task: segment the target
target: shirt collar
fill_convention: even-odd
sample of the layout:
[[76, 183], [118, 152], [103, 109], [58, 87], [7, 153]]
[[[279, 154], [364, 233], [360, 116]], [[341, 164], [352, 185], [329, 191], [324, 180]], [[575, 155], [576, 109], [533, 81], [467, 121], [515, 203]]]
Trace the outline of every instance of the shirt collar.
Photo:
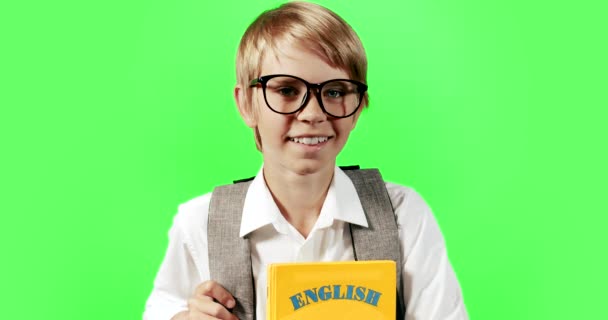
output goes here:
[[243, 237], [252, 232], [266, 225], [271, 224], [277, 220], [281, 214], [269, 190], [266, 185], [263, 175], [263, 168], [258, 171], [258, 172], [249, 187], [246, 195], [243, 210], [239, 236]]
[[[334, 219], [363, 226], [368, 228], [368, 223], [356, 190], [351, 180], [340, 168], [336, 167], [334, 173], [325, 201], [323, 205], [317, 222], [314, 228], [322, 228], [332, 226]], [[247, 192], [244, 204], [241, 224], [240, 229], [240, 237], [243, 237], [252, 232], [260, 228], [269, 224], [273, 224], [277, 230], [282, 233], [286, 232], [285, 220], [281, 214], [265, 182], [263, 175], [263, 169], [260, 169], [258, 173], [252, 182]]]

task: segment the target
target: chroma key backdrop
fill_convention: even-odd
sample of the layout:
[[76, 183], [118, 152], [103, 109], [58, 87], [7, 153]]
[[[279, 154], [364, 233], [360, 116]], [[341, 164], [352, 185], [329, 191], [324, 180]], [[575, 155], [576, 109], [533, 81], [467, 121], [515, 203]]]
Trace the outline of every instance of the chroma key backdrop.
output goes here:
[[[178, 205], [219, 185], [256, 174], [262, 163], [251, 132], [239, 117], [232, 98], [237, 43], [250, 22], [264, 10], [280, 4], [276, 1], [113, 0], [105, 1], [4, 1], [0, 6], [0, 240], [3, 258], [0, 269], [2, 319], [140, 319], [167, 244], [167, 234]], [[368, 53], [370, 101], [339, 160], [339, 164], [380, 169], [386, 180], [414, 187], [429, 203], [445, 236], [449, 256], [463, 289], [466, 306], [472, 319], [608, 319], [605, 305], [607, 282], [606, 240], [607, 86], [606, 5], [604, 1], [360, 0], [318, 1], [343, 16], [359, 34]]]

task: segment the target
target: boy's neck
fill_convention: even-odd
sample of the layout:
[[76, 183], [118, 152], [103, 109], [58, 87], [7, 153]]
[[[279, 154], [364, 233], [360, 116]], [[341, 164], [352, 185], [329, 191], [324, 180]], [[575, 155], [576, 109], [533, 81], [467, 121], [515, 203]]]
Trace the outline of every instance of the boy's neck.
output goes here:
[[281, 168], [277, 169], [265, 166], [263, 170], [265, 181], [279, 209], [288, 222], [305, 238], [307, 238], [317, 220], [326, 197], [334, 172], [334, 165], [327, 166], [316, 172], [308, 174], [301, 174]]

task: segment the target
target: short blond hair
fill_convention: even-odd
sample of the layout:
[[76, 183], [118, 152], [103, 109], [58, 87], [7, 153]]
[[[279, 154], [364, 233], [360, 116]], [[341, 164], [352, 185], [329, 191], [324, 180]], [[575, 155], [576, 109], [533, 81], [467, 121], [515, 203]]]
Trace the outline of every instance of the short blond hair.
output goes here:
[[[349, 24], [334, 12], [320, 5], [305, 2], [296, 1], [286, 3], [274, 9], [268, 10], [259, 15], [250, 25], [241, 39], [238, 49], [236, 61], [236, 73], [238, 85], [243, 89], [243, 107], [256, 116], [257, 112], [253, 105], [253, 90], [249, 89], [250, 81], [260, 76], [261, 66], [266, 54], [278, 54], [280, 42], [287, 41], [296, 44], [304, 45], [315, 53], [330, 65], [345, 70], [351, 79], [366, 83], [367, 71], [367, 60], [364, 48], [358, 36]], [[365, 108], [369, 104], [369, 98], [366, 91], [362, 104]], [[257, 130], [255, 134], [257, 148], [261, 150], [261, 143]]]

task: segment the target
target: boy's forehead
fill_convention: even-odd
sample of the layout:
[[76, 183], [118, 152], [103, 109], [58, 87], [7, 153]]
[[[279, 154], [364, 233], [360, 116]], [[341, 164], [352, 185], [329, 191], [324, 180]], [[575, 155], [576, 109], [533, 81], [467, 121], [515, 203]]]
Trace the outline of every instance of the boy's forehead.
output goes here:
[[288, 74], [300, 77], [312, 82], [320, 82], [334, 78], [349, 78], [348, 73], [343, 69], [331, 64], [326, 57], [314, 50], [314, 46], [297, 42], [284, 40], [276, 44], [273, 48], [266, 51], [262, 59], [260, 75], [279, 74]]

